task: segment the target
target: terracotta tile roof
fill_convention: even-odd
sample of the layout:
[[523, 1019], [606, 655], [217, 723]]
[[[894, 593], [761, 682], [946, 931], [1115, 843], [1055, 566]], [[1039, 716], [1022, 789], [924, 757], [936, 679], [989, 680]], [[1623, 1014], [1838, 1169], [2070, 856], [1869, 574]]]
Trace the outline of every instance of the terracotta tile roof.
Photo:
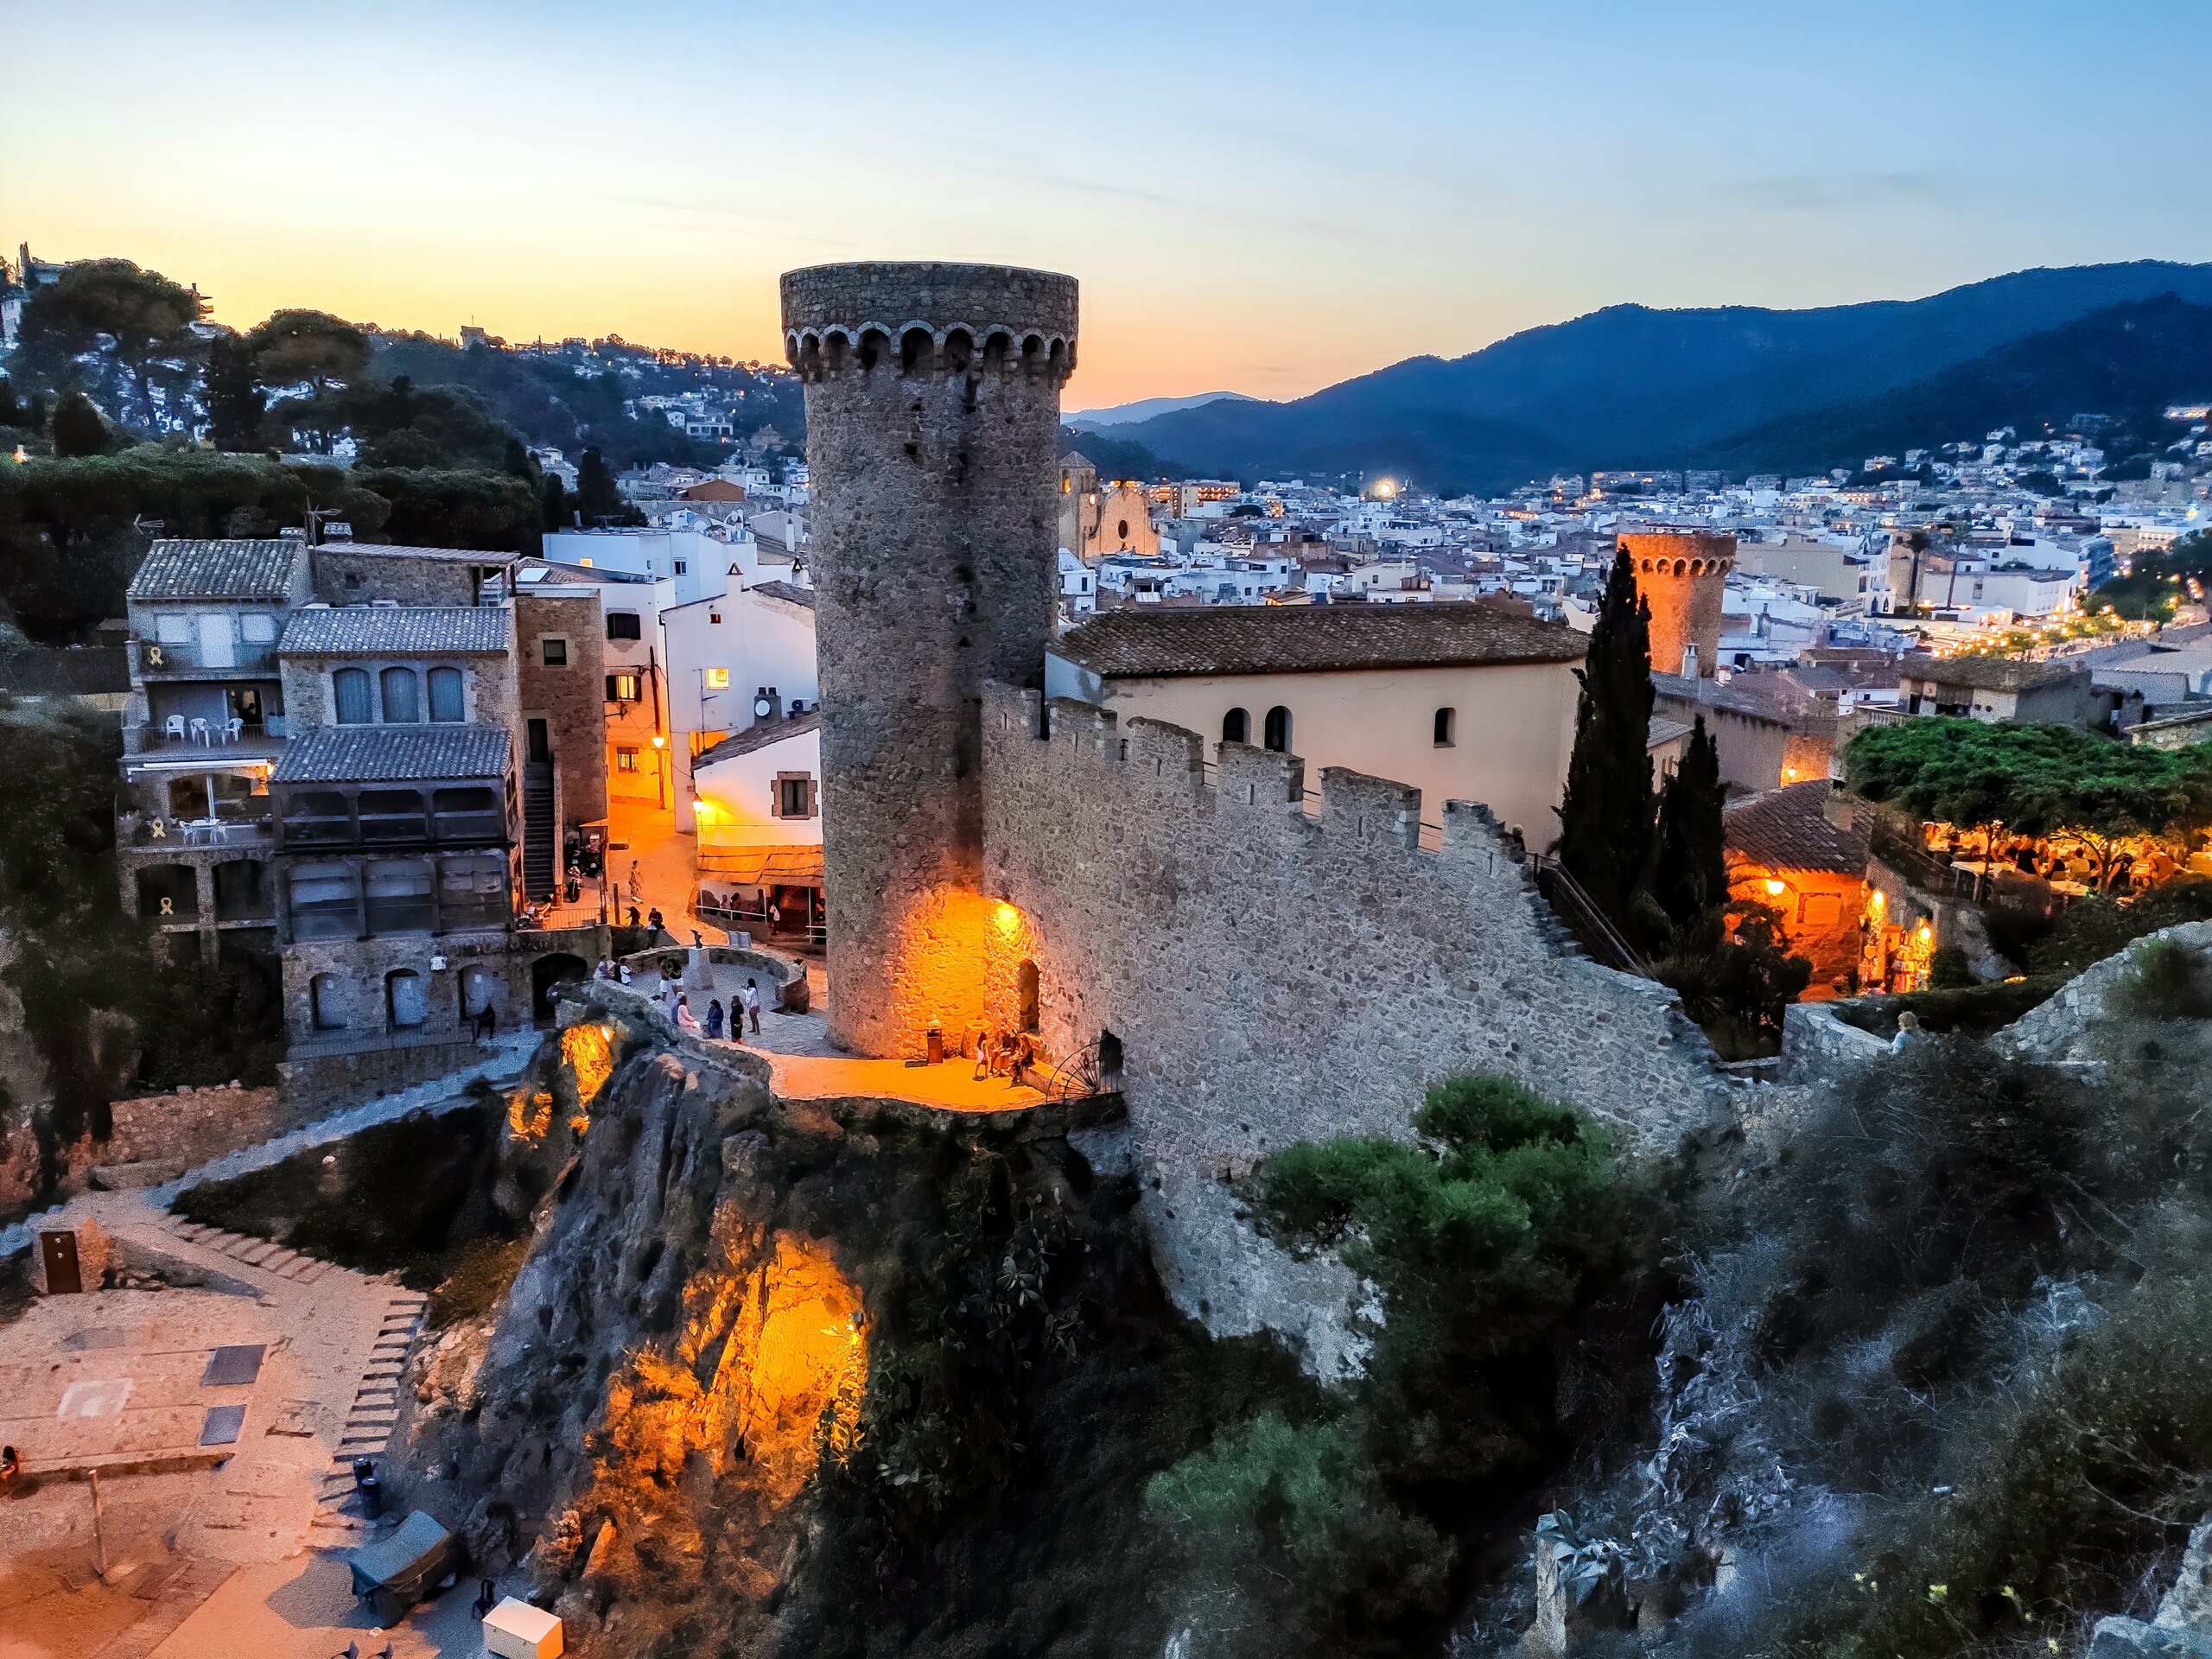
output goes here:
[[273, 539], [155, 540], [128, 587], [127, 598], [140, 601], [170, 599], [281, 599], [291, 593], [294, 576], [308, 550], [300, 538]]
[[279, 654], [313, 656], [416, 654], [499, 654], [507, 652], [513, 638], [511, 613], [502, 606], [397, 607], [358, 605], [302, 609], [291, 617], [279, 642]]
[[1537, 662], [1580, 662], [1587, 652], [1586, 637], [1568, 628], [1488, 605], [1441, 603], [1423, 605], [1211, 606], [1191, 611], [1120, 610], [1101, 614], [1051, 647], [1058, 656], [1103, 676], [1153, 677], [1243, 674]]
[[1766, 791], [1729, 806], [1723, 817], [1726, 850], [1765, 868], [1824, 871], [1837, 874], [1863, 874], [1869, 852], [1865, 839], [1834, 825], [1821, 811], [1831, 785], [1828, 779], [1815, 779]]
[[511, 752], [510, 734], [505, 728], [463, 725], [326, 727], [289, 741], [272, 772], [271, 783], [386, 782], [493, 779], [505, 776]]

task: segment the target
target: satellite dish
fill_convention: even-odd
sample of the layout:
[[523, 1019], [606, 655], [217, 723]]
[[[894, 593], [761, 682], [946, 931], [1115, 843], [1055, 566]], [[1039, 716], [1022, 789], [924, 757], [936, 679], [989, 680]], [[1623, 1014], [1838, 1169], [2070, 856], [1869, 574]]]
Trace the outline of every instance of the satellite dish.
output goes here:
[[766, 696], [757, 697], [753, 706], [753, 712], [758, 718], [767, 718], [773, 711], [773, 706]]

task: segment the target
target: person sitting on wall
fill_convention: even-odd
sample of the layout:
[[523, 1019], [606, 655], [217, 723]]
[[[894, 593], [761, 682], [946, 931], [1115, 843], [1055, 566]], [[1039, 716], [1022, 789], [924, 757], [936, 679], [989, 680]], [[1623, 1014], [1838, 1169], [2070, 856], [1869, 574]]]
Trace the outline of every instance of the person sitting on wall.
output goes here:
[[478, 1040], [490, 1040], [496, 1038], [497, 1031], [496, 1011], [488, 1000], [475, 1017], [474, 1034]]
[[1014, 1035], [1007, 1046], [1007, 1073], [1010, 1086], [1019, 1086], [1024, 1082], [1027, 1072], [1036, 1063], [1039, 1053], [1039, 1045], [1033, 1034], [1025, 1031]]
[[662, 912], [656, 906], [650, 910], [647, 919], [650, 930], [657, 935], [664, 931], [664, 922]]
[[621, 984], [629, 985], [632, 980], [632, 969], [626, 958], [616, 965], [616, 976]]
[[701, 1029], [699, 1022], [690, 1008], [688, 996], [679, 994], [675, 1000], [674, 1020], [680, 1030], [697, 1033]]

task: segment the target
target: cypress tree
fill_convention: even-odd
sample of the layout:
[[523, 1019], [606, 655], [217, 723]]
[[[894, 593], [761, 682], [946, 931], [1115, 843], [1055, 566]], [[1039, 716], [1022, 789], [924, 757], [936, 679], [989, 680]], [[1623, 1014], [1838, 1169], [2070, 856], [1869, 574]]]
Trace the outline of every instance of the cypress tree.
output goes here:
[[252, 450], [261, 446], [260, 429], [264, 408], [264, 394], [256, 381], [253, 354], [240, 336], [226, 332], [211, 341], [206, 372], [206, 402], [210, 426], [210, 439], [218, 449], [231, 452]]
[[586, 448], [578, 459], [577, 502], [587, 522], [624, 516], [627, 511], [612, 474], [597, 448]]
[[1723, 828], [1726, 789], [1720, 779], [1716, 744], [1700, 716], [1696, 717], [1689, 744], [1675, 773], [1666, 780], [1658, 804], [1656, 844], [1651, 885], [1652, 897], [1679, 927], [1726, 904], [1727, 893]]
[[542, 517], [544, 528], [550, 531], [570, 528], [567, 491], [558, 474], [548, 474], [543, 481], [542, 505]]
[[22, 424], [23, 412], [12, 383], [6, 376], [0, 376], [0, 426], [14, 427]]
[[104, 454], [109, 446], [109, 430], [96, 408], [81, 392], [66, 392], [55, 407], [52, 425], [52, 436], [55, 454], [65, 459]]
[[1654, 696], [1649, 665], [1649, 607], [1637, 593], [1632, 565], [1624, 553], [1616, 553], [1583, 667], [1576, 671], [1580, 684], [1574, 743], [1560, 807], [1560, 861], [1605, 912], [1618, 921], [1626, 918], [1629, 898], [1643, 872], [1652, 840], [1654, 810], [1648, 730]]

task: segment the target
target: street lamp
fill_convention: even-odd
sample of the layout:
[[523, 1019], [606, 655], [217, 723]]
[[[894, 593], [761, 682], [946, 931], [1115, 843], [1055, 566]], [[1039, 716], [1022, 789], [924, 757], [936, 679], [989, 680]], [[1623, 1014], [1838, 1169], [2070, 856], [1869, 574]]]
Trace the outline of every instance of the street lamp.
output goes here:
[[668, 810], [669, 804], [664, 753], [666, 747], [666, 737], [657, 733], [652, 739], [652, 745], [656, 753], [655, 766], [658, 804], [662, 810]]

